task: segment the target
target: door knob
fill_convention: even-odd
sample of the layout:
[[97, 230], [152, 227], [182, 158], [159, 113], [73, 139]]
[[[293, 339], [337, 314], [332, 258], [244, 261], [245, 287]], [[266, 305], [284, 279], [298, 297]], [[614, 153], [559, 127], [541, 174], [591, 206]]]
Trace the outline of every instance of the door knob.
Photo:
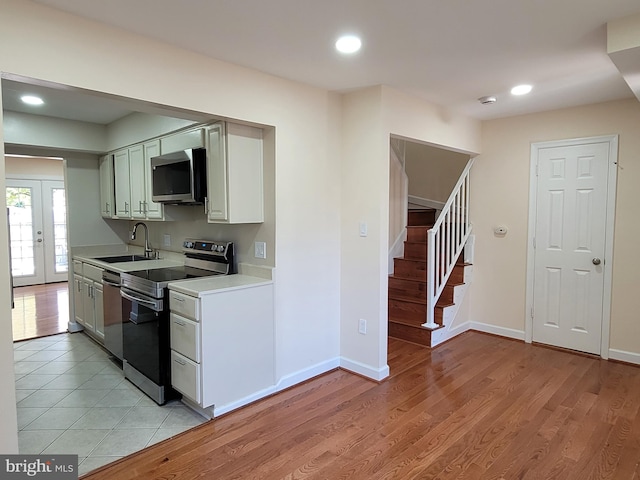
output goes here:
[[37, 238], [37, 242], [42, 242], [43, 240], [39, 238], [38, 240]]
[[39, 235], [42, 234], [42, 231], [37, 231], [38, 236]]
[[601, 263], [601, 262], [600, 258], [593, 258], [592, 261], [593, 264], [596, 265], [600, 265]]

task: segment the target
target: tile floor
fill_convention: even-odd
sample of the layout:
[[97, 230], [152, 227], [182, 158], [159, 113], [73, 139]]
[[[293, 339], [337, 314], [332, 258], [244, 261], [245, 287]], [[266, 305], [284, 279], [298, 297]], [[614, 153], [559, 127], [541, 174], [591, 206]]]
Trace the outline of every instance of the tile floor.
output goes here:
[[79, 471], [80, 475], [202, 423], [206, 420], [177, 401], [160, 407], [124, 378], [121, 370], [109, 360], [107, 352], [82, 333], [56, 335], [14, 343], [14, 359], [19, 435], [19, 452], [25, 454], [53, 453], [58, 454], [77, 454], [79, 458]]

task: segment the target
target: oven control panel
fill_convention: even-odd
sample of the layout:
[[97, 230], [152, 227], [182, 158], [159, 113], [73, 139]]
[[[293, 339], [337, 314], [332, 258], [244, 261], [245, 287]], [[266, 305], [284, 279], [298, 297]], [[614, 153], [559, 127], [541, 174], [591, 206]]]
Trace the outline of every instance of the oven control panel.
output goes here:
[[232, 242], [202, 240], [186, 239], [183, 243], [183, 249], [187, 252], [211, 254], [224, 256], [232, 246]]

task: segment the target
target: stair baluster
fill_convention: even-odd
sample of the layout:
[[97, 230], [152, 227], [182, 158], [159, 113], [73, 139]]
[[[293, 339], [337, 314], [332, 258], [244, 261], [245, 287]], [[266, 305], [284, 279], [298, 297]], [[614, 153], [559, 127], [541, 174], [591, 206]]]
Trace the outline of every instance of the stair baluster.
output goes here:
[[427, 245], [427, 296], [426, 321], [422, 326], [429, 329], [435, 329], [440, 326], [435, 321], [434, 309], [440, 296], [460, 254], [471, 232], [471, 228], [469, 220], [469, 175], [474, 159], [470, 159], [434, 225], [427, 233], [428, 238]]

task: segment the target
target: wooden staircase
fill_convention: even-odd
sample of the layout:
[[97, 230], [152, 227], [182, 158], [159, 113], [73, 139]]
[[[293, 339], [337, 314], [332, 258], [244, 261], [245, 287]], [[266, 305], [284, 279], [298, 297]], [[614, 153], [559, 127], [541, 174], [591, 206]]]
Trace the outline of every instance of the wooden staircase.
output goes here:
[[[404, 257], [394, 259], [394, 274], [389, 276], [388, 291], [388, 336], [430, 347], [432, 346], [432, 330], [422, 327], [427, 318], [426, 292], [427, 288], [426, 276], [427, 264], [427, 232], [435, 222], [435, 209], [408, 210], [407, 238], [404, 244]], [[435, 307], [435, 321], [442, 329], [444, 325], [444, 309], [454, 305], [454, 291], [456, 286], [464, 284], [464, 263], [457, 263]]]

